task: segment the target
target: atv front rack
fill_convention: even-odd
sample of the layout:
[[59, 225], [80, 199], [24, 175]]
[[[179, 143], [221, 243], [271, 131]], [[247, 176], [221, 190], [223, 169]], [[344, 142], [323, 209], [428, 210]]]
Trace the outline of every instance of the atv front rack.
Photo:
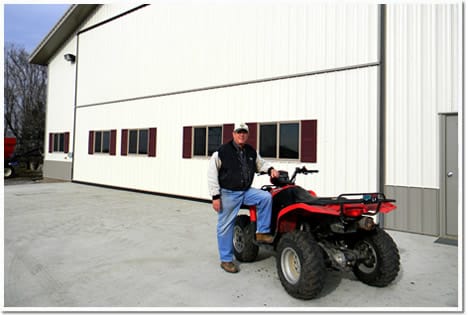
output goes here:
[[352, 193], [342, 194], [337, 197], [319, 197], [309, 204], [324, 206], [335, 205], [339, 205], [340, 209], [340, 216], [344, 216], [344, 211], [345, 205], [356, 204], [361, 204], [368, 205], [369, 212], [368, 213], [372, 215], [376, 214], [381, 210], [382, 203], [389, 202], [395, 202], [395, 199], [389, 199], [382, 193], [377, 192], [373, 193]]

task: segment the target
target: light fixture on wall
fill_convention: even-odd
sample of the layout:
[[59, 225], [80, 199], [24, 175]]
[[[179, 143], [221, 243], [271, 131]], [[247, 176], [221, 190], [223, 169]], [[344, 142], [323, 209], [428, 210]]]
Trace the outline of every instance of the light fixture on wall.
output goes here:
[[70, 62], [73, 63], [75, 62], [76, 56], [72, 54], [68, 54], [70, 53], [66, 54], [65, 53], [64, 58], [65, 60]]

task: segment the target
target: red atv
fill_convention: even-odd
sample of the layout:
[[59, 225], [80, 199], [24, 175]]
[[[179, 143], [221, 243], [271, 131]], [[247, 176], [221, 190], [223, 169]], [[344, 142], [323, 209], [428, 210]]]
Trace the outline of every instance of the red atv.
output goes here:
[[273, 198], [271, 230], [274, 235], [274, 245], [265, 245], [255, 242], [256, 220], [256, 207], [249, 207], [249, 215], [241, 214], [236, 219], [233, 242], [235, 255], [238, 260], [244, 262], [251, 262], [256, 259], [260, 246], [270, 246], [277, 252], [276, 259], [278, 275], [283, 286], [291, 296], [301, 299], [312, 299], [320, 293], [324, 285], [326, 267], [344, 271], [352, 271], [359, 280], [371, 286], [384, 287], [391, 283], [396, 277], [399, 271], [400, 260], [398, 248], [390, 236], [374, 222], [372, 217], [379, 213], [387, 213], [395, 209], [394, 200], [386, 198], [383, 193], [342, 194], [337, 197], [319, 197], [312, 191], [308, 191], [295, 184], [296, 174], [318, 173], [318, 171], [298, 167], [290, 180], [287, 171], [280, 171], [280, 177], [272, 180], [272, 185], [264, 185], [262, 189], [270, 192]]

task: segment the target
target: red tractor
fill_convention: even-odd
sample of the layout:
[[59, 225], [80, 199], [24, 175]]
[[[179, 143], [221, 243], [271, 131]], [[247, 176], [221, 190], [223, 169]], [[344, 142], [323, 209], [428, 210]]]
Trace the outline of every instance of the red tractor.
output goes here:
[[4, 178], [14, 177], [15, 173], [15, 168], [18, 164], [18, 162], [14, 157], [15, 150], [16, 146], [16, 138], [12, 137], [4, 137]]
[[235, 256], [240, 262], [251, 262], [256, 259], [260, 246], [269, 246], [276, 251], [276, 261], [278, 274], [284, 288], [291, 296], [301, 299], [312, 299], [320, 293], [324, 285], [326, 267], [346, 271], [352, 271], [359, 280], [371, 286], [382, 287], [389, 285], [398, 275], [400, 263], [399, 251], [393, 240], [372, 218], [379, 213], [387, 213], [395, 209], [394, 200], [386, 198], [383, 193], [368, 193], [342, 194], [336, 197], [318, 197], [313, 190], [307, 190], [295, 184], [296, 174], [318, 173], [318, 171], [297, 167], [291, 179], [286, 171], [280, 171], [280, 177], [272, 180], [272, 185], [264, 185], [262, 189], [271, 192], [273, 200], [271, 230], [274, 235], [274, 243], [270, 245], [259, 244], [255, 241], [256, 223], [256, 207], [249, 207], [249, 215], [243, 214], [239, 215], [236, 220], [233, 240]]

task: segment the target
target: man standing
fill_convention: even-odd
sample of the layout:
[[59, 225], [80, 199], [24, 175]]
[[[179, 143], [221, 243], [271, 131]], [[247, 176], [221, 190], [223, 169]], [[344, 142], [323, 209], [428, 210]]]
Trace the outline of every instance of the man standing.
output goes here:
[[213, 209], [218, 213], [217, 235], [219, 252], [221, 263], [221, 268], [230, 273], [235, 273], [239, 271], [238, 267], [232, 262], [233, 256], [233, 237], [234, 223], [241, 205], [257, 205], [257, 226], [256, 241], [267, 243], [273, 243], [273, 238], [270, 234], [270, 228], [272, 201], [270, 193], [251, 187], [255, 173], [260, 172], [267, 172], [272, 177], [278, 177], [279, 173], [264, 160], [259, 155], [252, 146], [247, 144], [249, 129], [245, 123], [240, 123], [235, 125], [233, 133], [233, 140], [221, 146], [211, 157], [208, 172], [208, 185], [212, 200]]

